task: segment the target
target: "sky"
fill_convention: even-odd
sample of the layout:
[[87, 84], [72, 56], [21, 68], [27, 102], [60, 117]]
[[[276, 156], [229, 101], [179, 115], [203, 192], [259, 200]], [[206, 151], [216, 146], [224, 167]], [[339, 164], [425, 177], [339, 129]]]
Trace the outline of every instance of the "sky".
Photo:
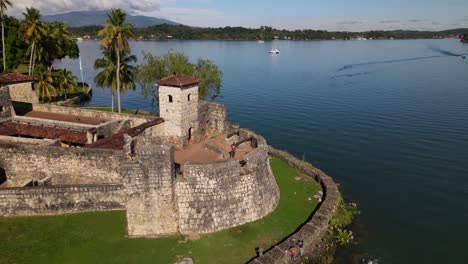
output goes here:
[[72, 11], [92, 10], [116, 8], [124, 8], [128, 13], [166, 18], [186, 25], [206, 27], [232, 26], [257, 27], [265, 25], [281, 29], [313, 29], [346, 31], [391, 30], [401, 29], [412, 30], [441, 30], [455, 28], [468, 27], [468, 0], [287, 0], [236, 0], [232, 1], [224, 0], [13, 0], [14, 7], [6, 13], [19, 17], [26, 7], [33, 6], [41, 10], [41, 14], [54, 14]]

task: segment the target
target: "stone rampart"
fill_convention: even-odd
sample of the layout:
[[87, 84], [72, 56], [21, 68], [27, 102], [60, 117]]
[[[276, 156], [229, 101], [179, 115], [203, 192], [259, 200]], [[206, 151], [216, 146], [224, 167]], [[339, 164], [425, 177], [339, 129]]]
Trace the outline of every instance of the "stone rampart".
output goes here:
[[212, 102], [200, 101], [198, 107], [198, 115], [199, 131], [200, 135], [211, 134], [216, 133], [220, 133], [225, 131], [226, 107], [222, 104]]
[[[217, 162], [201, 163], [188, 162], [184, 166], [184, 175], [177, 178], [176, 187], [176, 198], [179, 215], [179, 226], [181, 234], [200, 233], [209, 233], [236, 226], [262, 218], [274, 210], [279, 203], [279, 189], [271, 172], [268, 160], [268, 150], [265, 143], [245, 157], [246, 164], [242, 166], [239, 160], [222, 160]], [[261, 142], [265, 142], [260, 136], [256, 136]]]
[[278, 150], [270, 146], [269, 151], [270, 155], [274, 156], [286, 161], [292, 166], [296, 168], [305, 174], [313, 178], [321, 184], [324, 195], [322, 202], [312, 216], [297, 232], [286, 238], [280, 243], [271, 248], [262, 255], [252, 260], [250, 263], [267, 264], [271, 264], [290, 263], [288, 252], [289, 248], [292, 244], [291, 241], [304, 240], [304, 253], [311, 253], [318, 247], [322, 240], [327, 234], [330, 221], [338, 208], [339, 202], [339, 193], [338, 188], [332, 178], [319, 169], [306, 162], [299, 160], [287, 152]]
[[32, 180], [39, 180], [50, 177], [51, 183], [55, 185], [70, 184], [92, 184], [121, 183], [121, 178], [119, 172], [119, 165], [122, 158], [122, 151], [116, 151], [99, 149], [79, 148], [64, 148], [52, 146], [39, 146], [16, 144], [0, 144], [0, 167], [4, 169], [10, 186], [22, 186]]
[[13, 216], [57, 214], [88, 211], [96, 211], [122, 209], [124, 208], [123, 185], [77, 185], [75, 186], [49, 186], [18, 188], [12, 188], [0, 189], [0, 216]]
[[127, 199], [126, 206], [128, 229], [128, 233], [129, 237], [155, 237], [173, 235], [177, 233], [177, 212], [175, 207], [174, 194], [175, 171], [174, 156], [174, 147], [171, 145], [161, 145], [156, 142], [152, 142], [141, 138], [138, 138], [130, 143], [130, 152], [126, 159], [121, 166], [121, 174], [124, 178], [125, 192]]

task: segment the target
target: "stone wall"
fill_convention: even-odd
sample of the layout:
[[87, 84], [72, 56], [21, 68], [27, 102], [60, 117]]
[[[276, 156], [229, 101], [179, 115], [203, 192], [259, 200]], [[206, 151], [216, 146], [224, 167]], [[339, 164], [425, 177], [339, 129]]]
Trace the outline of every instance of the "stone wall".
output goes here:
[[126, 206], [128, 229], [128, 233], [129, 237], [153, 237], [173, 235], [177, 233], [177, 214], [174, 199], [174, 182], [175, 178], [174, 155], [174, 147], [170, 145], [161, 145], [142, 138], [136, 138], [130, 144], [130, 154], [121, 166], [121, 173], [124, 178], [125, 191], [127, 198]]
[[211, 102], [200, 101], [198, 109], [198, 115], [199, 131], [201, 135], [209, 134], [218, 133], [224, 132], [226, 129], [225, 125], [226, 117], [226, 110], [225, 105]]
[[36, 187], [0, 189], [0, 216], [11, 216], [57, 214], [77, 212], [90, 211], [112, 210], [124, 208], [123, 185], [94, 185], [90, 186], [80, 185], [75, 186], [46, 186]]
[[11, 109], [12, 111], [12, 106], [8, 87], [6, 86], [5, 86], [0, 88], [0, 122], [3, 122], [11, 120], [12, 116]]
[[183, 176], [178, 177], [176, 185], [176, 197], [179, 214], [179, 226], [181, 234], [198, 233], [209, 233], [236, 226], [262, 218], [274, 210], [279, 203], [279, 189], [271, 172], [268, 160], [268, 150], [264, 144], [245, 157], [246, 165], [242, 167], [239, 160], [225, 160], [217, 162], [203, 163], [185, 163]]
[[329, 222], [335, 213], [339, 204], [339, 194], [338, 187], [330, 177], [322, 171], [314, 167], [310, 164], [299, 160], [287, 152], [274, 149], [270, 146], [269, 151], [270, 155], [275, 156], [286, 161], [292, 166], [314, 179], [321, 184], [324, 195], [322, 202], [311, 218], [294, 234], [286, 238], [280, 243], [276, 245], [262, 255], [252, 260], [250, 263], [267, 264], [271, 264], [290, 263], [288, 252], [290, 246], [294, 244], [290, 241], [304, 240], [304, 250], [305, 254], [311, 254], [319, 248], [322, 240], [328, 233]]
[[50, 119], [46, 119], [30, 117], [18, 116], [16, 116], [11, 120], [16, 123], [29, 124], [35, 126], [42, 126], [62, 129], [66, 129], [70, 130], [84, 132], [82, 131], [87, 131], [91, 129], [97, 127], [94, 125], [92, 125], [76, 123], [71, 122], [59, 121]]
[[13, 101], [37, 104], [39, 103], [38, 96], [35, 90], [33, 89], [34, 85], [32, 82], [25, 82], [27, 83], [22, 83], [12, 84], [8, 85], [10, 93], [11, 100]]
[[79, 148], [64, 148], [52, 146], [38, 146], [14, 144], [0, 144], [0, 167], [5, 169], [9, 186], [22, 186], [32, 180], [39, 180], [50, 177], [51, 183], [56, 185], [67, 184], [92, 184], [115, 183], [121, 183], [121, 178], [119, 174], [119, 164], [122, 157], [122, 151], [117, 151], [97, 149]]
[[49, 112], [63, 114], [81, 116], [85, 117], [100, 118], [104, 120], [111, 121], [117, 121], [129, 119], [132, 127], [148, 122], [154, 119], [154, 117], [150, 116], [135, 115], [125, 114], [121, 113], [121, 114], [109, 112], [88, 109], [84, 108], [74, 107], [67, 107], [59, 106], [48, 104], [39, 104], [37, 105], [33, 105], [33, 110], [38, 111]]

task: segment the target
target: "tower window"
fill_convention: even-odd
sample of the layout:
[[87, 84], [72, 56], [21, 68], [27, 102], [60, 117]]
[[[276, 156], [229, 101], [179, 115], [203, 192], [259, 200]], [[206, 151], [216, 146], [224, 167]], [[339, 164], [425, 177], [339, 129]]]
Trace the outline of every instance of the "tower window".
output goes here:
[[192, 100], [191, 99], [191, 94], [188, 94], [188, 101]]
[[171, 104], [173, 102], [173, 98], [172, 95], [168, 95], [168, 100]]

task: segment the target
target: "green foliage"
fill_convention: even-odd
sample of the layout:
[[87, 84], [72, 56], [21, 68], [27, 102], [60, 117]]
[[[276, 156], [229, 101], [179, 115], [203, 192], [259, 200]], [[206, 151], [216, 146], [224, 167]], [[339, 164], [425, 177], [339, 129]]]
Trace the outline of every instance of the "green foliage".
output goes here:
[[[14, 70], [24, 62], [26, 56], [26, 52], [28, 48], [28, 44], [25, 39], [23, 34], [20, 31], [20, 22], [16, 18], [9, 16], [4, 16], [5, 36], [5, 51], [6, 57], [7, 69]], [[0, 70], [4, 72], [3, 65], [4, 64], [0, 64]], [[1, 49], [0, 53], [2, 53]]]
[[45, 99], [43, 98], [47, 98], [50, 100], [52, 97], [57, 95], [57, 91], [53, 85], [53, 78], [51, 72], [47, 70], [44, 66], [40, 65], [34, 70], [33, 75], [37, 80], [36, 85], [35, 83], [35, 88], [40, 98]]
[[[95, 61], [94, 67], [96, 70], [100, 70], [94, 78], [94, 81], [97, 87], [100, 87], [104, 90], [109, 88], [111, 93], [112, 107], [113, 112], [114, 94], [117, 90], [117, 77], [116, 73], [117, 69], [116, 64], [116, 55], [111, 49], [107, 48], [108, 49], [103, 49], [102, 53], [103, 57]], [[120, 92], [124, 93], [128, 90], [135, 90], [136, 87], [134, 79], [135, 74], [136, 70], [132, 63], [136, 62], [137, 58], [132, 55], [130, 55], [125, 51], [121, 53], [119, 72], [120, 82]]]
[[345, 246], [350, 244], [354, 238], [352, 231], [344, 229], [345, 227], [351, 224], [355, 216], [358, 212], [355, 206], [350, 205], [345, 203], [341, 195], [339, 197], [339, 203], [337, 211], [334, 216], [329, 223], [329, 233], [332, 237], [335, 243], [341, 246]]
[[56, 87], [58, 91], [59, 95], [64, 95], [66, 100], [66, 95], [70, 93], [74, 93], [78, 91], [79, 87], [76, 81], [77, 81], [77, 77], [73, 76], [72, 72], [68, 71], [65, 69], [61, 69], [54, 72], [54, 87]]
[[343, 246], [349, 245], [353, 240], [354, 239], [353, 234], [353, 232], [349, 230], [339, 229], [337, 229], [335, 236], [336, 237], [334, 237], [338, 245]]
[[[111, 93], [114, 94], [117, 88], [116, 85], [116, 64], [115, 53], [108, 49], [102, 51], [103, 57], [95, 61], [94, 68], [96, 70], [102, 70], [94, 77], [94, 81], [97, 87], [101, 87], [103, 90], [110, 89]], [[131, 64], [136, 62], [137, 58], [133, 55], [129, 55], [127, 52], [123, 52], [121, 57], [120, 66], [121, 88], [121, 92], [125, 93], [128, 90], [135, 90], [136, 86], [134, 80], [134, 76], [137, 69]]]
[[76, 41], [71, 38], [68, 28], [64, 23], [60, 22], [55, 22], [51, 23], [43, 23], [46, 29], [47, 35], [43, 37], [44, 38], [37, 43], [36, 62], [40, 64], [50, 68], [55, 60], [59, 60], [68, 57], [74, 59], [79, 57], [79, 49], [77, 45]]
[[0, 263], [156, 263], [174, 263], [179, 256], [191, 256], [196, 263], [215, 263], [219, 264], [236, 263], [245, 263], [254, 256], [256, 247], [268, 248], [296, 230], [296, 228], [306, 221], [317, 204], [316, 200], [307, 200], [321, 188], [316, 182], [302, 182], [294, 179], [301, 174], [285, 162], [276, 158], [271, 158], [271, 166], [281, 191], [280, 204], [274, 212], [257, 221], [211, 234], [202, 235], [199, 240], [189, 241], [180, 236], [156, 239], [125, 239], [126, 229], [125, 211], [102, 212], [71, 214], [56, 216], [0, 218]]
[[208, 97], [214, 98], [219, 95], [222, 82], [222, 73], [216, 65], [209, 60], [202, 59], [198, 59], [195, 64], [191, 63], [189, 59], [186, 55], [172, 50], [162, 56], [158, 56], [147, 53], [143, 53], [144, 59], [144, 63], [138, 66], [137, 75], [137, 80], [142, 86], [142, 92], [144, 96], [151, 96], [156, 99], [157, 95], [157, 86], [155, 85], [159, 79], [169, 76], [175, 73], [183, 74], [193, 76], [198, 78], [202, 81], [199, 84], [199, 97], [204, 100]]
[[[131, 59], [130, 52], [131, 50], [128, 41], [130, 39], [134, 39], [133, 30], [131, 24], [125, 23], [126, 17], [126, 13], [121, 9], [112, 9], [105, 24], [103, 29], [98, 32], [99, 36], [103, 37], [101, 44], [101, 48], [110, 54], [106, 54], [107, 58], [112, 61], [115, 66], [115, 85], [117, 94], [118, 112], [121, 113], [121, 106], [120, 95], [122, 87], [121, 83], [126, 77], [121, 75], [122, 60], [125, 59], [125, 54]], [[133, 78], [130, 78], [131, 82], [127, 83], [127, 85], [134, 85]], [[114, 57], [112, 53], [116, 55]], [[113, 97], [112, 102], [113, 104]]]
[[[225, 40], [253, 40], [260, 39], [271, 40], [276, 36], [282, 39], [286, 37], [296, 40], [314, 40], [349, 39], [363, 36], [367, 38], [382, 39], [391, 39], [389, 38], [402, 39], [431, 38], [435, 36], [447, 37], [455, 35], [462, 35], [467, 29], [460, 29], [437, 32], [431, 31], [405, 31], [401, 30], [391, 31], [344, 32], [334, 32], [322, 30], [281, 30], [266, 26], [262, 26], [258, 28], [230, 27], [209, 28], [193, 27], [182, 25], [173, 25], [164, 24], [145, 28], [134, 28], [135, 35], [147, 39], [166, 39], [170, 38], [179, 39], [202, 39]], [[85, 26], [71, 29], [76, 36], [81, 36], [88, 35], [92, 37], [97, 37], [97, 26]]]

